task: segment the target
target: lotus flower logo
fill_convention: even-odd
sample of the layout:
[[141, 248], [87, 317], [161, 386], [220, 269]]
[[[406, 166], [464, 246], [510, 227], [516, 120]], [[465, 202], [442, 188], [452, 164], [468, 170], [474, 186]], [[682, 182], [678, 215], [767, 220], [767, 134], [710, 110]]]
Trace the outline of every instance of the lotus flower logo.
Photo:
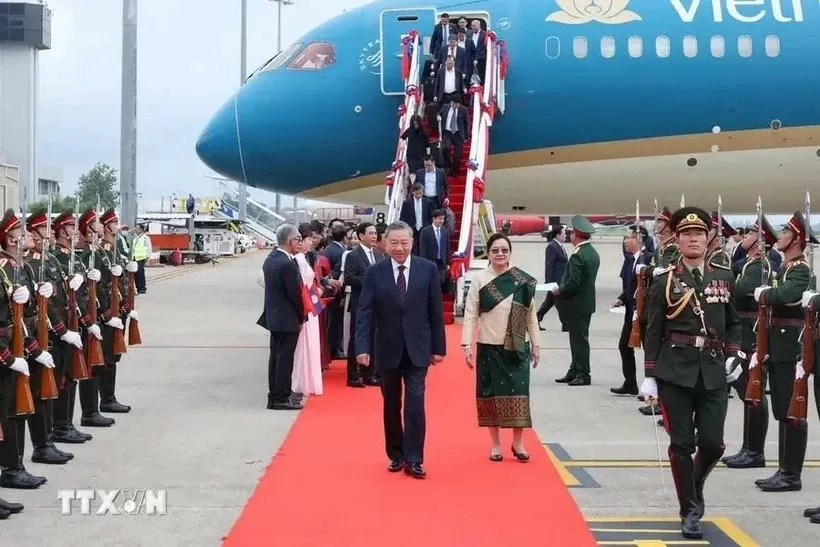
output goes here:
[[555, 0], [561, 10], [550, 14], [545, 21], [576, 25], [592, 22], [607, 24], [621, 24], [641, 20], [640, 16], [634, 12], [627, 9], [630, 0]]

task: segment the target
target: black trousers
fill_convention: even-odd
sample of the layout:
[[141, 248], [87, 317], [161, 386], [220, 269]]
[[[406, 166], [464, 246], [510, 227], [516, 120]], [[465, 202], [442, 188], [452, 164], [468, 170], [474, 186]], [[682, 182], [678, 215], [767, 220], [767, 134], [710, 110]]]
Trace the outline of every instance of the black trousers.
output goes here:
[[331, 358], [336, 358], [344, 354], [343, 341], [344, 315], [344, 294], [342, 293], [341, 298], [337, 298], [330, 302], [327, 308], [328, 320], [328, 340]]
[[697, 448], [714, 453], [722, 453], [724, 449], [724, 427], [728, 406], [728, 392], [725, 387], [712, 390], [706, 390], [700, 375], [694, 388], [688, 388], [657, 379], [659, 400], [670, 439], [670, 452], [681, 455], [691, 456], [696, 450], [695, 433], [696, 427], [698, 432]]
[[347, 351], [347, 382], [352, 383], [361, 380], [362, 376], [362, 367], [358, 364], [356, 359], [357, 353], [355, 345], [356, 321], [356, 311], [351, 305], [350, 314], [349, 333]]
[[268, 379], [269, 383], [269, 398], [274, 403], [286, 403], [292, 395], [292, 377], [294, 361], [294, 355], [298, 340], [299, 332], [270, 332], [270, 349]]
[[137, 291], [146, 291], [146, 283], [145, 266], [146, 260], [140, 260], [142, 261], [137, 261], [138, 269], [135, 275], [135, 283]]
[[[426, 428], [425, 405], [424, 399], [427, 368], [413, 366], [406, 349], [397, 369], [379, 369], [383, 399], [383, 417], [386, 454], [390, 460], [396, 459], [409, 463], [423, 463], [423, 452]], [[402, 406], [402, 385], [404, 389], [404, 403]]]
[[0, 443], [0, 466], [3, 469], [15, 470], [23, 468], [23, 454], [25, 443], [25, 419], [22, 417], [10, 417], [2, 424], [3, 430], [3, 439]]
[[788, 407], [790, 403], [793, 391], [795, 372], [795, 366], [794, 362], [768, 362], [768, 369], [772, 411], [775, 419], [779, 421], [787, 421]]
[[632, 312], [628, 306], [625, 311], [625, 316], [618, 347], [622, 363], [622, 371], [624, 378], [625, 384], [631, 386], [637, 386], [635, 349], [628, 346], [632, 328]]
[[464, 141], [464, 137], [459, 134], [454, 134], [444, 129], [442, 140], [446, 166], [451, 173], [456, 173], [460, 165]]
[[537, 318], [540, 323], [546, 315], [552, 308], [554, 306], [555, 300], [553, 293], [547, 293], [545, 299], [542, 303], [537, 312]]

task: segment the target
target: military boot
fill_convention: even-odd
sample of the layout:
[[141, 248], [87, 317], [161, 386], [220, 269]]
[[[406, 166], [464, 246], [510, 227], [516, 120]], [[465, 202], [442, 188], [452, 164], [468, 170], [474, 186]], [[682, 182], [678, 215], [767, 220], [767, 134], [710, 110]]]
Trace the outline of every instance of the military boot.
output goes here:
[[106, 417], [99, 413], [99, 377], [95, 375], [91, 378], [80, 383], [79, 388], [82, 414], [81, 425], [88, 427], [111, 427], [116, 422], [111, 418]]
[[759, 488], [765, 492], [777, 492], [800, 491], [802, 487], [802, 472], [807, 446], [807, 422], [801, 420], [796, 423], [789, 423], [786, 427], [786, 434], [784, 466], [780, 475], [769, 482], [759, 485]]
[[3, 424], [4, 432], [4, 439], [0, 443], [0, 487], [4, 488], [25, 489], [34, 489], [38, 488], [47, 482], [46, 478], [32, 475], [26, 470], [22, 462], [22, 449], [18, 449], [18, 444], [25, 441], [25, 421], [17, 419], [9, 419]]
[[67, 428], [76, 436], [83, 439], [87, 442], [93, 439], [92, 435], [76, 429], [73, 423], [73, 419], [75, 412], [77, 389], [72, 389], [70, 393], [69, 411], [68, 415]]
[[731, 463], [735, 460], [737, 460], [744, 456], [748, 448], [749, 424], [750, 417], [749, 406], [750, 405], [744, 404], [743, 411], [743, 439], [741, 448], [736, 454], [725, 456], [721, 461], [728, 467], [732, 467]]
[[[36, 463], [59, 465], [67, 463], [70, 458], [60, 453], [53, 445], [48, 442], [47, 429], [45, 411], [45, 404], [42, 402], [35, 403], [36, 413], [26, 417], [33, 448], [31, 460]], [[24, 447], [24, 438], [18, 449]], [[20, 428], [24, 430], [25, 426], [21, 423]], [[23, 456], [22, 450], [19, 456]]]
[[812, 508], [808, 508], [804, 510], [803, 516], [807, 518], [809, 518], [820, 517], [820, 507], [816, 507]]
[[130, 406], [118, 402], [115, 395], [116, 381], [116, 374], [117, 368], [116, 364], [106, 364], [103, 369], [100, 375], [100, 383], [99, 387], [100, 399], [100, 411], [108, 413], [127, 413], [131, 410]]
[[697, 501], [697, 495], [694, 466], [691, 456], [684, 454], [676, 454], [670, 449], [668, 453], [673, 477], [679, 502], [681, 522], [681, 533], [685, 539], [702, 539], [703, 533], [700, 521], [700, 508]]
[[783, 472], [785, 461], [786, 424], [785, 421], [778, 421], [778, 463], [779, 461], [778, 470], [773, 475], [767, 478], [755, 480], [755, 485], [761, 489], [763, 485], [767, 485], [778, 479]]
[[0, 510], [4, 510], [10, 514], [18, 514], [24, 510], [24, 506], [19, 503], [9, 502], [1, 498], [0, 499]]
[[731, 459], [723, 459], [728, 468], [762, 468], [766, 466], [764, 450], [769, 421], [768, 407], [762, 404], [756, 407], [752, 405], [744, 405], [744, 418], [746, 430], [744, 434], [744, 445], [746, 449]]
[[694, 474], [696, 497], [699, 508], [699, 518], [703, 518], [705, 511], [705, 502], [703, 493], [705, 482], [707, 478], [717, 464], [723, 452], [722, 450], [698, 449], [694, 459]]

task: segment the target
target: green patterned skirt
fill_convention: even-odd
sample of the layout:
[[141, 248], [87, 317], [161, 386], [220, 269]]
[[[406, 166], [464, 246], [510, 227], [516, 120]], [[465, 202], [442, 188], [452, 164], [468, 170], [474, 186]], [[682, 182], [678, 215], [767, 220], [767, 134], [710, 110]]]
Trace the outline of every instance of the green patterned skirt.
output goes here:
[[503, 345], [492, 345], [478, 343], [476, 361], [477, 365], [476, 376], [477, 380], [476, 395], [478, 421], [479, 427], [521, 428], [532, 427], [529, 397], [530, 371], [530, 349], [528, 343], [523, 354], [504, 349]]

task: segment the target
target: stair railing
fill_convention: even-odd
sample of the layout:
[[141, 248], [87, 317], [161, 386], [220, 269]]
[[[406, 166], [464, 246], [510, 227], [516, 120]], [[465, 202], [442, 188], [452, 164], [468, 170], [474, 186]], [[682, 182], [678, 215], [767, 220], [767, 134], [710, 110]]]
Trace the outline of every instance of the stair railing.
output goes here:
[[405, 98], [404, 103], [398, 107], [398, 140], [395, 157], [386, 179], [385, 196], [385, 203], [388, 207], [386, 218], [388, 224], [399, 219], [402, 204], [407, 194], [408, 184], [407, 147], [408, 141], [400, 137], [409, 126], [411, 118], [416, 113], [421, 102], [421, 86], [422, 58], [421, 41], [417, 31], [413, 30], [402, 40], [403, 48], [403, 58], [402, 67], [405, 84]]

